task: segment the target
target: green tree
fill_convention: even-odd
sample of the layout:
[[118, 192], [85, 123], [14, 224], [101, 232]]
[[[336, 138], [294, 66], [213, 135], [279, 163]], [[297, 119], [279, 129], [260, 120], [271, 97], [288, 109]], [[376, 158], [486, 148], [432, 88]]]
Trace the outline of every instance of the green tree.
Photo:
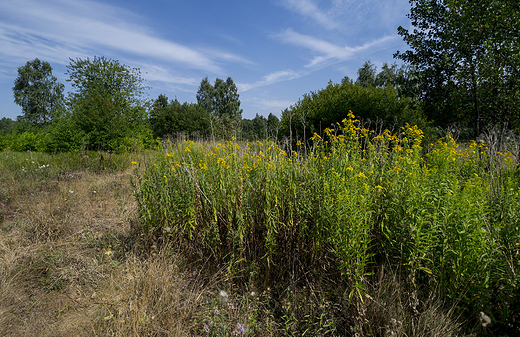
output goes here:
[[520, 108], [519, 99], [520, 85], [518, 81], [520, 65], [520, 43], [518, 39], [519, 34], [520, 10], [517, 1], [471, 0], [411, 0], [411, 11], [408, 16], [411, 20], [414, 28], [411, 32], [400, 26], [397, 31], [412, 50], [397, 52], [394, 56], [409, 63], [417, 69], [421, 100], [426, 114], [438, 124], [443, 125], [456, 122], [472, 127], [475, 135], [479, 133], [481, 125], [490, 122], [505, 122], [514, 127], [520, 127]]
[[15, 126], [17, 122], [9, 118], [3, 117], [0, 121], [0, 134], [10, 134], [14, 132], [15, 128]]
[[240, 109], [240, 103], [238, 90], [230, 76], [226, 81], [218, 78], [212, 86], [207, 77], [201, 81], [196, 97], [198, 104], [206, 111], [210, 114], [210, 126], [212, 135], [216, 135], [225, 138], [229, 138], [235, 133], [240, 124], [242, 116], [242, 109]]
[[376, 81], [376, 73], [377, 69], [375, 65], [373, 65], [370, 61], [366, 61], [362, 67], [357, 70], [358, 77], [355, 83], [362, 86], [363, 87], [367, 88], [372, 86], [376, 86], [375, 79]]
[[58, 115], [64, 99], [63, 93], [64, 85], [58, 82], [57, 78], [52, 75], [52, 66], [47, 62], [41, 61], [37, 58], [31, 61], [28, 61], [25, 65], [18, 68], [18, 76], [15, 80], [13, 90], [15, 103], [21, 106], [23, 111], [22, 120], [29, 122], [35, 125], [47, 125]]
[[406, 122], [424, 129], [427, 125], [420, 109], [413, 105], [409, 97], [400, 97], [397, 90], [392, 86], [378, 87], [370, 86], [366, 87], [362, 85], [353, 83], [350, 79], [344, 78], [340, 84], [330, 82], [324, 89], [306, 94], [294, 105], [282, 112], [281, 125], [283, 134], [290, 137], [294, 142], [307, 139], [314, 133], [321, 134], [325, 128], [333, 127], [340, 122], [352, 111], [357, 118], [374, 121], [378, 120], [383, 122], [386, 127], [403, 126]]
[[275, 140], [278, 139], [278, 135], [281, 125], [280, 126], [280, 121], [278, 117], [271, 113], [268, 115], [267, 122], [267, 135]]
[[72, 112], [72, 118], [75, 124], [85, 135], [85, 142], [91, 148], [117, 147], [117, 142], [126, 137], [138, 136], [139, 133], [145, 131], [146, 110], [145, 108], [146, 102], [143, 97], [147, 88], [140, 74], [140, 70], [103, 57], [94, 57], [94, 59], [70, 59], [70, 63], [67, 67], [67, 73], [73, 89], [69, 96], [69, 102]]
[[192, 103], [181, 103], [176, 99], [169, 102], [167, 97], [162, 94], [153, 102], [150, 117], [150, 125], [152, 129], [154, 137], [163, 137], [167, 135], [172, 135], [183, 132], [195, 136], [208, 136], [210, 132], [209, 114], [200, 105]]

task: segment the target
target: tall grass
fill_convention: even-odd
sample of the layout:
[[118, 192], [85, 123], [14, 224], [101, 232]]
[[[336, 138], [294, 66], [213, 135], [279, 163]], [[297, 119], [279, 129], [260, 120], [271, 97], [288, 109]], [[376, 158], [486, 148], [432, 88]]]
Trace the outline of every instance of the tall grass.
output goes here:
[[436, 292], [443, 300], [456, 305], [460, 314], [474, 318], [481, 310], [491, 315], [495, 329], [520, 331], [515, 324], [520, 318], [518, 275], [520, 247], [520, 175], [516, 164], [519, 160], [510, 153], [491, 152], [483, 142], [460, 146], [449, 136], [422, 149], [423, 133], [417, 127], [407, 126], [392, 134], [387, 130], [377, 133], [360, 127], [352, 113], [334, 129], [327, 129], [324, 136], [314, 135], [311, 149], [290, 153], [273, 142], [238, 143], [234, 141], [211, 143], [185, 141], [166, 144], [164, 155], [136, 170], [134, 180], [142, 230], [173, 245], [193, 259], [209, 260], [216, 266], [225, 265], [235, 281], [244, 287], [271, 288], [280, 298], [304, 286], [318, 286], [335, 301], [360, 310], [372, 300], [366, 289], [374, 282], [373, 273], [386, 264], [400, 269], [410, 283], [411, 310], [421, 311], [421, 293]]

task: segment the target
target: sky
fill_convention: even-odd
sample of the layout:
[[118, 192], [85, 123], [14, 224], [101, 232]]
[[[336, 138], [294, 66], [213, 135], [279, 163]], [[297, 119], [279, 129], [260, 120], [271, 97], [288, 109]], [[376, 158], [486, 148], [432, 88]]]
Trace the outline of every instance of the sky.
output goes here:
[[71, 90], [66, 72], [71, 59], [83, 59], [103, 56], [140, 70], [149, 87], [147, 99], [155, 99], [161, 94], [181, 102], [196, 102], [196, 93], [202, 79], [206, 77], [214, 84], [215, 79], [231, 77], [237, 86], [243, 112], [242, 117], [252, 119], [257, 114], [267, 117], [271, 113], [280, 116], [282, 111], [298, 101], [304, 94], [325, 88], [330, 80], [337, 84], [346, 76], [355, 80], [359, 69], [368, 60], [380, 68], [384, 62], [394, 63], [393, 53], [409, 49], [397, 32], [399, 26], [410, 28], [410, 21], [406, 16], [410, 10], [409, 0], [226, 0], [222, 1], [182, 0], [120, 0], [102, 1], [80, 0], [0, 0], [0, 116], [13, 119], [22, 114], [21, 107], [15, 104], [12, 89], [19, 67], [36, 58], [51, 63], [54, 76], [65, 85], [66, 93]]

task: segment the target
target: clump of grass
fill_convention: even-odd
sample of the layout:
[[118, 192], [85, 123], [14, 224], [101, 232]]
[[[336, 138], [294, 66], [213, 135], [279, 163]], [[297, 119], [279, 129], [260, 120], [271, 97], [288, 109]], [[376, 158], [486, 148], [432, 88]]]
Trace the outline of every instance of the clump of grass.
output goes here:
[[447, 306], [439, 296], [439, 291], [431, 291], [431, 289], [417, 289], [417, 285], [413, 284], [407, 275], [383, 266], [379, 270], [368, 284], [364, 302], [357, 305], [356, 324], [350, 329], [360, 335], [383, 336], [416, 336], [421, 337], [432, 336], [461, 336], [461, 318], [457, 316], [455, 305]]

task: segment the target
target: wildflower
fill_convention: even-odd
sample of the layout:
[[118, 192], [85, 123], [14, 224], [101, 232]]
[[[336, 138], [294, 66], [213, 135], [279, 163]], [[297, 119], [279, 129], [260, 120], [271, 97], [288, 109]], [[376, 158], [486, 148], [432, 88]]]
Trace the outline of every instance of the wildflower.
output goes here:
[[240, 334], [244, 333], [244, 327], [239, 323], [237, 323], [238, 334]]
[[480, 320], [483, 327], [487, 327], [491, 322], [491, 318], [483, 312], [480, 312]]
[[383, 187], [379, 185], [375, 186], [375, 188], [383, 190]]
[[360, 173], [356, 175], [356, 177], [361, 178], [366, 178], [364, 179], [368, 178], [363, 174], [365, 173], [361, 172]]
[[131, 165], [135, 165], [138, 163], [136, 161], [132, 161], [131, 164]]
[[221, 301], [226, 302], [228, 301], [228, 295], [226, 291], [222, 290], [219, 292], [219, 296], [221, 300]]
[[191, 151], [187, 146], [185, 149], [185, 152], [187, 152], [191, 153]]
[[72, 195], [74, 192], [75, 191], [69, 190], [69, 191]]

